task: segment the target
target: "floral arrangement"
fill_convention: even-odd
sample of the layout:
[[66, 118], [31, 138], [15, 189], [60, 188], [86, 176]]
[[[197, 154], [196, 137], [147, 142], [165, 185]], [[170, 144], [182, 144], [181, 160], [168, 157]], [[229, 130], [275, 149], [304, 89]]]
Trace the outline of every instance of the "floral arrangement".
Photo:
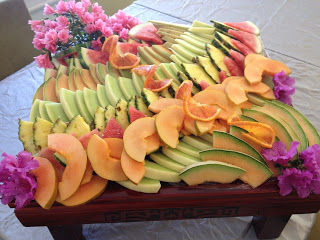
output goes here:
[[295, 79], [285, 75], [287, 74], [283, 71], [282, 71], [279, 73], [275, 74], [273, 78], [274, 88], [274, 93], [277, 100], [292, 106], [292, 102], [291, 95], [293, 95], [295, 92], [295, 87], [293, 86], [295, 83]]
[[35, 34], [33, 41], [34, 48], [42, 51], [41, 55], [34, 58], [39, 67], [49, 68], [53, 68], [53, 64], [50, 62], [52, 55], [64, 51], [73, 46], [77, 46], [82, 44], [95, 50], [100, 50], [104, 39], [114, 34], [119, 35], [120, 40], [124, 41], [128, 40], [128, 33], [130, 29], [140, 23], [139, 19], [130, 15], [126, 15], [124, 11], [120, 10], [112, 17], [107, 16], [101, 6], [96, 3], [91, 4], [90, 0], [81, 0], [81, 2], [76, 2], [73, 0], [66, 2], [60, 0], [54, 9], [47, 4], [45, 6], [44, 11], [44, 15], [54, 17], [54, 20], [47, 19], [37, 20], [30, 20], [29, 23]]
[[38, 161], [34, 160], [31, 153], [25, 151], [21, 151], [16, 157], [4, 153], [1, 155], [5, 158], [0, 162], [0, 196], [2, 204], [7, 204], [14, 200], [17, 209], [21, 209], [29, 203], [34, 199], [34, 195], [37, 187], [37, 183], [34, 175], [30, 171], [39, 167]]

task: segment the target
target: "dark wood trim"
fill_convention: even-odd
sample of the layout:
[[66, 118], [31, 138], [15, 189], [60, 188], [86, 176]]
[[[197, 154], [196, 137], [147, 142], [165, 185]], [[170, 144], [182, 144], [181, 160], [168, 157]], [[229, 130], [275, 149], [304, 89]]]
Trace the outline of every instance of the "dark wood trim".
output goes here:
[[82, 234], [82, 225], [70, 225], [68, 226], [49, 226], [48, 228], [52, 236], [55, 240], [85, 240], [84, 236]]

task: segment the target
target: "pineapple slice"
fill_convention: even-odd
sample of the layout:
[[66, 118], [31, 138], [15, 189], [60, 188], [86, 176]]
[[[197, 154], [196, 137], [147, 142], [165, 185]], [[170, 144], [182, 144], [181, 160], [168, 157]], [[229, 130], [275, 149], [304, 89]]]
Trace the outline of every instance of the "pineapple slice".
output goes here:
[[50, 133], [63, 133], [67, 127], [67, 124], [63, 122], [59, 117], [55, 122], [53, 127], [52, 128]]
[[98, 106], [96, 109], [94, 116], [94, 128], [99, 130], [102, 134], [104, 132], [106, 125], [105, 117], [104, 112], [105, 111], [102, 107]]
[[20, 119], [18, 119], [19, 123], [19, 129], [18, 136], [19, 134], [19, 139], [22, 143], [24, 147], [24, 148], [27, 152], [31, 152], [33, 155], [38, 152], [37, 151], [33, 140], [33, 124], [35, 123], [28, 121], [24, 121]]
[[47, 147], [48, 139], [47, 140], [49, 133], [50, 135], [51, 130], [54, 125], [54, 124], [46, 120], [39, 117], [36, 117], [35, 121], [33, 125], [33, 139], [35, 147], [37, 151], [41, 151], [43, 149]]
[[90, 127], [84, 120], [82, 116], [78, 115], [76, 115], [69, 123], [66, 129], [65, 128], [65, 133], [72, 134], [76, 134], [74, 135], [78, 138], [90, 132], [91, 131]]

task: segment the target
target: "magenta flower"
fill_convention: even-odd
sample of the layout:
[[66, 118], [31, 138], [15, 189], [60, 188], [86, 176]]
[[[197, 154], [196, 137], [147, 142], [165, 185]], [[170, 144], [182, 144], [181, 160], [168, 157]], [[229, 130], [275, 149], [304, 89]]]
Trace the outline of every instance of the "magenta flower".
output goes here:
[[273, 161], [283, 166], [287, 166], [288, 162], [292, 159], [291, 158], [297, 154], [297, 147], [299, 144], [299, 142], [295, 141], [292, 142], [289, 151], [286, 150], [286, 147], [284, 143], [280, 141], [276, 142], [274, 142], [272, 148], [270, 149], [262, 149], [261, 153], [265, 159], [269, 161]]
[[72, 38], [72, 35], [69, 35], [69, 29], [61, 29], [63, 30], [59, 31], [58, 35], [58, 39], [63, 43], [67, 43], [69, 38]]
[[62, 14], [67, 13], [69, 9], [68, 8], [68, 4], [65, 2], [61, 0], [60, 0], [56, 6], [56, 9], [57, 13]]
[[278, 185], [280, 188], [280, 195], [284, 196], [290, 194], [293, 189], [297, 189], [296, 190], [300, 198], [304, 198], [308, 196], [311, 192], [312, 189], [311, 186], [313, 178], [313, 174], [311, 172], [307, 171], [302, 171], [295, 168], [287, 168], [284, 170], [282, 170], [282, 175], [279, 175], [278, 178], [279, 182]]
[[69, 24], [69, 23], [68, 19], [64, 16], [60, 16], [56, 18], [57, 25], [55, 29], [55, 30], [59, 31], [63, 29], [68, 28]]
[[44, 20], [45, 25], [46, 29], [46, 31], [50, 30], [54, 30], [58, 25], [59, 24], [55, 21], [49, 20]]
[[87, 10], [88, 12], [88, 9], [91, 4], [90, 0], [81, 0], [81, 2], [86, 12]]
[[110, 27], [104, 26], [101, 32], [102, 32], [102, 35], [107, 38], [112, 35], [113, 35], [113, 31]]
[[44, 53], [46, 54], [42, 54], [36, 57], [34, 57], [36, 64], [37, 62], [38, 67], [43, 68], [41, 67], [46, 68], [51, 68], [53, 69], [54, 67], [49, 58], [48, 52]]
[[31, 29], [36, 32], [41, 32], [45, 31], [44, 22], [43, 20], [29, 20], [28, 23], [29, 24], [31, 25]]
[[45, 34], [44, 42], [45, 46], [45, 48], [48, 50], [52, 53], [55, 53], [56, 51], [57, 42], [58, 38], [58, 35], [56, 31], [57, 30], [51, 29]]
[[112, 28], [114, 32], [119, 34], [122, 29], [123, 29], [122, 24], [118, 23], [115, 23], [112, 27]]
[[95, 24], [96, 30], [101, 31], [103, 31], [101, 30], [105, 27], [103, 26], [106, 26], [106, 23], [104, 22], [100, 19], [99, 18], [96, 22], [95, 20], [94, 26]]
[[316, 144], [313, 145], [307, 148], [303, 151], [302, 150], [299, 156], [303, 161], [303, 163], [304, 167], [312, 172], [318, 177], [320, 178], [320, 146]]
[[84, 27], [84, 30], [88, 33], [90, 34], [96, 31], [97, 30], [95, 25], [93, 24], [86, 24], [88, 25]]
[[81, 19], [83, 15], [86, 11], [86, 9], [82, 3], [80, 2], [78, 2], [74, 5], [73, 12], [78, 15], [80, 19]]
[[125, 40], [128, 40], [129, 38], [128, 34], [129, 30], [125, 28], [124, 28], [120, 31], [119, 36], [119, 37]]
[[45, 4], [44, 10], [43, 14], [45, 15], [49, 15], [57, 13], [52, 7], [47, 4]]
[[276, 99], [286, 104], [291, 105], [292, 105], [292, 101], [291, 96], [292, 95], [295, 93], [295, 87], [293, 86], [295, 83], [295, 79], [288, 76], [287, 77], [284, 71], [279, 72], [281, 73], [276, 73], [273, 78], [274, 88], [274, 92]]
[[94, 17], [91, 13], [87, 12], [85, 12], [82, 19], [84, 22], [84, 23], [89, 24], [93, 23], [94, 21]]
[[104, 11], [103, 12], [101, 5], [100, 7], [98, 3], [94, 3], [92, 6], [92, 12], [95, 13], [103, 13]]
[[39, 164], [38, 161], [34, 160], [31, 153], [27, 153], [26, 151], [23, 151], [18, 154], [16, 159], [14, 156], [4, 153], [1, 155], [5, 158], [0, 162], [0, 196], [2, 204], [7, 204], [15, 199], [15, 204], [18, 209], [22, 208], [32, 200], [34, 199], [34, 194], [37, 188], [37, 184], [34, 176], [28, 171], [38, 168]]
[[[39, 50], [42, 50], [40, 49], [45, 48], [45, 44], [43, 43], [43, 39], [45, 35], [46, 34], [38, 32], [35, 36], [32, 43], [33, 43], [34, 47], [35, 48]], [[40, 37], [37, 37], [37, 35], [40, 36], [40, 34], [44, 35]]]

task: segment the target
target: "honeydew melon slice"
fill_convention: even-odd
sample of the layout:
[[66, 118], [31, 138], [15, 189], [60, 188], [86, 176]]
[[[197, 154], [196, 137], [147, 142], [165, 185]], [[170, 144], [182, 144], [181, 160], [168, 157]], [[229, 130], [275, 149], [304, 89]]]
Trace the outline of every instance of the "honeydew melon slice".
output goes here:
[[102, 108], [104, 108], [110, 104], [110, 103], [106, 94], [105, 86], [100, 84], [97, 84], [97, 96], [99, 103]]
[[105, 84], [106, 94], [110, 103], [114, 108], [120, 98], [125, 99], [126, 99], [121, 90], [119, 84], [118, 79], [115, 78], [108, 74], [107, 73], [105, 80]]
[[148, 178], [144, 177], [138, 184], [135, 184], [129, 180], [123, 181], [118, 181], [117, 183], [124, 187], [137, 192], [148, 193], [156, 193], [160, 190], [161, 186], [160, 181], [158, 180]]
[[163, 147], [162, 150], [163, 154], [164, 154], [168, 157], [175, 160], [176, 161], [181, 164], [187, 166], [193, 163], [198, 162], [201, 160], [198, 158], [193, 157], [177, 150], [172, 148], [167, 147]]
[[263, 183], [273, 175], [272, 171], [264, 164], [252, 157], [243, 153], [238, 152], [234, 151], [217, 149], [210, 149], [212, 150], [207, 150], [200, 152], [200, 156], [203, 162], [208, 160], [215, 161], [219, 161], [237, 166], [245, 170], [247, 172], [241, 175], [239, 179], [248, 184], [253, 188], [257, 187]]
[[29, 121], [34, 122], [36, 118], [36, 117], [40, 117], [39, 105], [41, 100], [37, 99], [36, 98], [32, 105], [30, 112], [29, 119]]
[[36, 99], [43, 100], [43, 89], [45, 82], [41, 84], [36, 91], [33, 97], [33, 98], [32, 102], [33, 104]]
[[106, 65], [101, 63], [97, 63], [96, 65], [92, 66], [90, 70], [91, 72], [96, 74], [96, 77], [95, 82], [98, 84], [104, 84], [105, 80], [105, 76], [108, 74], [107, 67]]
[[65, 113], [62, 107], [62, 104], [60, 103], [49, 102], [45, 104], [46, 109], [51, 122], [55, 122], [59, 117], [63, 122], [68, 122], [69, 120], [69, 119]]
[[144, 87], [144, 81], [142, 77], [138, 75], [134, 72], [132, 74], [132, 81], [136, 91], [139, 96], [141, 96], [141, 92]]
[[200, 157], [199, 152], [200, 150], [184, 142], [180, 141], [176, 148], [178, 150], [184, 153], [193, 157], [198, 158]]
[[136, 95], [137, 94], [136, 90], [132, 81], [132, 79], [123, 77], [119, 77], [118, 79], [120, 88], [122, 92], [125, 97], [124, 101], [125, 100], [129, 100], [131, 97]]
[[181, 140], [181, 141], [194, 147], [200, 150], [204, 150], [211, 149], [212, 147], [212, 145], [208, 142], [198, 137], [192, 136], [184, 136]]
[[180, 182], [181, 180], [178, 173], [174, 171], [164, 167], [156, 163], [146, 160], [145, 163], [145, 177], [152, 179], [154, 179], [166, 182]]
[[199, 162], [192, 164], [188, 166], [179, 174], [183, 181], [185, 181], [189, 186], [193, 186], [207, 182], [215, 182], [224, 184], [233, 182], [242, 176], [246, 171], [243, 169], [234, 165], [218, 161], [208, 161], [204, 162]]
[[80, 114], [80, 112], [77, 106], [75, 92], [67, 89], [61, 89], [60, 92], [60, 99], [62, 108], [69, 120], [70, 120], [75, 117], [75, 116]]
[[39, 108], [40, 116], [43, 120], [44, 119], [48, 121], [52, 121], [51, 120], [48, 115], [45, 105], [47, 105], [45, 104], [50, 102], [48, 101], [40, 101], [39, 104]]
[[178, 172], [182, 171], [185, 167], [186, 166], [170, 158], [162, 153], [158, 152], [157, 153], [153, 153], [148, 156], [155, 162], [162, 166], [172, 170], [176, 172]]
[[75, 96], [77, 105], [81, 115], [87, 123], [91, 123], [91, 122], [93, 118], [90, 113], [85, 103], [84, 92], [79, 90], [77, 90]]
[[84, 88], [83, 92], [84, 94], [84, 100], [86, 105], [89, 112], [93, 119], [95, 111], [98, 106], [100, 106], [99, 103], [97, 95], [97, 92], [92, 90], [88, 88]]

